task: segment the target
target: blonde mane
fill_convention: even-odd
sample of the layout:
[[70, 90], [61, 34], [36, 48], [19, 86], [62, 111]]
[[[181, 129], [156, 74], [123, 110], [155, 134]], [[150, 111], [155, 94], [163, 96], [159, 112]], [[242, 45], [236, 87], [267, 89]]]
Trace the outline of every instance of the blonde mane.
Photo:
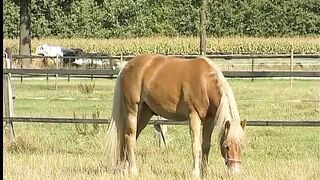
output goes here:
[[211, 60], [205, 57], [200, 57], [207, 61], [208, 64], [210, 65], [217, 76], [219, 89], [222, 95], [221, 98], [219, 106], [216, 112], [216, 114], [214, 120], [216, 124], [215, 126], [218, 131], [218, 135], [219, 139], [220, 140], [224, 134], [225, 128], [225, 122], [228, 121], [230, 122], [230, 130], [228, 134], [227, 138], [231, 138], [242, 145], [243, 145], [244, 139], [244, 133], [243, 129], [240, 124], [240, 122], [241, 122], [239, 113], [233, 92], [229, 84], [226, 80], [223, 74], [218, 66], [214, 64]]

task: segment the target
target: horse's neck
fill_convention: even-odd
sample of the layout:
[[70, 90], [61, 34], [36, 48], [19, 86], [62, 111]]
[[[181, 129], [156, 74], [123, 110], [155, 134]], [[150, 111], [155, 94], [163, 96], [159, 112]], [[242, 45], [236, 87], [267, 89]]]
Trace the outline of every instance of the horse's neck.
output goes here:
[[[239, 112], [238, 111], [233, 92], [230, 86], [219, 70], [217, 77], [219, 79], [215, 82], [217, 82], [217, 87], [219, 88], [221, 96], [220, 100], [219, 105], [216, 112], [215, 121], [218, 128], [222, 131], [224, 130], [224, 124], [226, 120], [230, 121], [230, 123], [234, 124], [238, 124], [238, 122], [240, 122]], [[218, 74], [221, 73], [220, 75]]]

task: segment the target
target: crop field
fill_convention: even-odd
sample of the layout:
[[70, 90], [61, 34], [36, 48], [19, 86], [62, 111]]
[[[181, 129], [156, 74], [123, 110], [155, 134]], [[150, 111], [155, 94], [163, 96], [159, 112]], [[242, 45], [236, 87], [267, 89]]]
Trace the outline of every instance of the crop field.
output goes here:
[[[47, 38], [37, 39], [32, 39], [32, 53], [35, 53], [36, 47], [43, 44], [55, 45], [56, 46], [61, 46], [65, 48], [80, 48], [87, 52], [103, 52], [111, 55], [130, 54], [152, 53], [171, 54], [199, 54], [199, 38], [195, 37], [151, 37], [149, 38], [140, 38], [118, 39], [86, 39], [82, 38], [62, 39]], [[216, 53], [221, 54], [241, 54], [250, 53], [275, 54], [290, 53], [292, 48], [296, 54], [320, 53], [320, 49], [319, 36], [311, 36], [307, 37], [278, 38], [276, 37], [265, 38], [243, 37], [227, 37], [221, 38], [207, 37], [207, 53], [210, 54]], [[13, 52], [14, 53], [18, 53], [18, 47], [19, 39], [3, 39], [4, 47], [11, 47]]]
[[[15, 123], [16, 140], [12, 142], [4, 142], [4, 179], [126, 179], [124, 177], [105, 170], [104, 162], [108, 160], [104, 158], [105, 137], [107, 125], [20, 123]], [[216, 133], [213, 134], [212, 148], [209, 157], [209, 173], [207, 179], [318, 179], [320, 175], [320, 129], [316, 127], [256, 127], [246, 126], [247, 141], [243, 153], [242, 173], [237, 177], [228, 177], [224, 162], [217, 145]], [[19, 116], [84, 117], [90, 118], [98, 115], [101, 119], [110, 117], [112, 103], [114, 80], [106, 79], [73, 79], [69, 82], [65, 79], [58, 79], [58, 90], [54, 90], [54, 77], [47, 81], [43, 79], [24, 79], [22, 83], [18, 79], [13, 81], [15, 100], [15, 115]], [[241, 118], [251, 120], [255, 119], [266, 120], [319, 120], [320, 114], [320, 80], [294, 80], [292, 88], [290, 86], [290, 80], [277, 80], [255, 79], [254, 81], [241, 79], [228, 79], [234, 91]], [[169, 143], [167, 148], [158, 148], [154, 139], [152, 126], [147, 126], [138, 140], [136, 149], [138, 167], [140, 175], [128, 179], [192, 179], [192, 162], [191, 143], [188, 126], [168, 126]], [[93, 91], [85, 91], [79, 86], [86, 85]]]

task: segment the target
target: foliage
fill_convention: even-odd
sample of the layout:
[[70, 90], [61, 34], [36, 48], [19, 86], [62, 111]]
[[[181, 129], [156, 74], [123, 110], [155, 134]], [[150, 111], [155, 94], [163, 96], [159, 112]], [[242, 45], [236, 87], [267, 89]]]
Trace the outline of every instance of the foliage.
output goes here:
[[[98, 124], [94, 124], [93, 123], [92, 128], [87, 128], [90, 126], [86, 123], [81, 123], [83, 124], [75, 123], [75, 128], [78, 134], [85, 136], [88, 135], [92, 135], [90, 136], [97, 134], [99, 132], [100, 128]], [[92, 114], [92, 119], [99, 119], [101, 111], [98, 110]], [[86, 116], [86, 113], [84, 113], [83, 115], [82, 113], [82, 118], [84, 119], [88, 118]], [[76, 114], [74, 111], [73, 115], [74, 113], [74, 117], [76, 120], [77, 116], [76, 118]]]
[[[32, 0], [32, 38], [49, 37], [72, 38], [78, 37], [91, 38], [111, 38], [163, 36], [175, 36], [179, 35], [186, 36], [197, 36], [199, 32], [199, 14], [200, 0], [132, 0], [112, 1], [90, 0]], [[285, 1], [279, 0], [239, 0], [235, 1], [231, 0], [208, 0], [208, 8], [207, 12], [208, 20], [208, 36], [215, 36], [243, 35], [250, 36], [299, 36], [320, 34], [320, 1], [316, 0], [289, 0]], [[4, 36], [10, 38], [18, 37], [19, 29], [18, 25], [19, 19], [19, 1], [15, 0], [5, 1]]]
[[78, 84], [78, 88], [81, 93], [86, 94], [92, 94], [94, 90], [95, 86], [95, 83], [91, 84]]

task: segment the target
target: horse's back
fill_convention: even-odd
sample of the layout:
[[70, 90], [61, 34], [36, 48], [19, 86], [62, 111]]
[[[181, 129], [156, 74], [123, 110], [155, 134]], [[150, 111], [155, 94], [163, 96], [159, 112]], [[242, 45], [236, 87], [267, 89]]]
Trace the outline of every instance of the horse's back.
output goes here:
[[204, 73], [211, 71], [210, 65], [209, 65], [204, 58], [188, 59], [180, 58], [167, 56], [155, 54], [144, 54], [135, 57], [126, 64], [125, 70], [124, 70], [126, 74], [130, 74], [131, 78], [138, 78], [136, 77], [144, 73], [144, 77], [149, 77], [158, 75], [164, 78], [168, 76], [172, 77], [170, 79], [181, 76], [184, 78], [197, 77]]

